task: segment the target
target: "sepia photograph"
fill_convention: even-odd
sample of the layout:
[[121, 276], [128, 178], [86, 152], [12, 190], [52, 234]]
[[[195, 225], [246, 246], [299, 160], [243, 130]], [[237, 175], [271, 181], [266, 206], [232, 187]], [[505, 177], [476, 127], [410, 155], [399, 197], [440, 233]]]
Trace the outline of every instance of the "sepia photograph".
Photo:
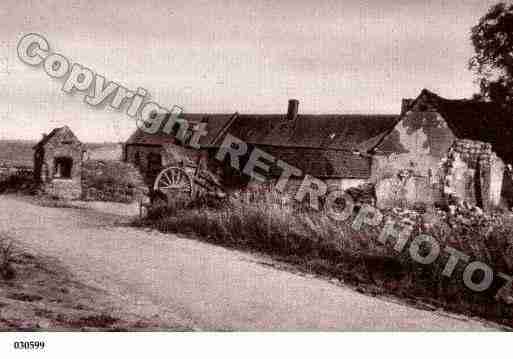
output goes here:
[[101, 1], [93, 0], [2, 0], [0, 7], [0, 328], [3, 336], [0, 351], [51, 353], [69, 332], [77, 340], [100, 340], [111, 334], [126, 346], [132, 340], [182, 340], [189, 347], [207, 347], [208, 333], [235, 341], [247, 334], [255, 335], [247, 345], [265, 348], [257, 339], [295, 333], [288, 343], [306, 343], [310, 337], [340, 333], [339, 343], [368, 338], [365, 333], [510, 332], [513, 328], [513, 2], [493, 0], [282, 0]]

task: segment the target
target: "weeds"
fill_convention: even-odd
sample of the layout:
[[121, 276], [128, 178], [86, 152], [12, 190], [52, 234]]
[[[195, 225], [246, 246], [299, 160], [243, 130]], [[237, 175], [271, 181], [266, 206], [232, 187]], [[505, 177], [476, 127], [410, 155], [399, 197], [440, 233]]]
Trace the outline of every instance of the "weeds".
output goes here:
[[[462, 279], [463, 266], [457, 268], [451, 278], [441, 275], [449, 256], [444, 256], [431, 265], [421, 265], [411, 261], [407, 249], [398, 254], [391, 245], [383, 245], [377, 241], [381, 227], [364, 227], [358, 232], [351, 227], [352, 221], [340, 222], [333, 221], [323, 212], [313, 212], [300, 205], [291, 206], [275, 200], [272, 195], [263, 195], [258, 198], [229, 200], [222, 206], [199, 202], [183, 206], [177, 205], [150, 210], [146, 218], [138, 221], [136, 225], [153, 227], [163, 232], [193, 234], [213, 243], [241, 249], [259, 251], [300, 267], [304, 270], [337, 279], [359, 288], [367, 287], [369, 292], [391, 295], [419, 302], [428, 303], [453, 311], [480, 316], [513, 327], [513, 308], [504, 301], [497, 301], [495, 297], [503, 282], [497, 279], [489, 290], [481, 293], [473, 292], [464, 286]], [[480, 260], [492, 266], [496, 272], [511, 273], [513, 261], [508, 255], [513, 254], [513, 220], [497, 215], [500, 220], [483, 222], [479, 221], [456, 225], [446, 218], [430, 225], [427, 233], [437, 239], [442, 247], [449, 245], [469, 255], [471, 260]], [[416, 223], [412, 237], [425, 232], [421, 223]]]
[[107, 201], [125, 203], [129, 203], [140, 197], [145, 188], [144, 182], [137, 169], [130, 164], [119, 161], [108, 160], [110, 161], [88, 160], [83, 163], [82, 181], [82, 185], [84, 189], [83, 199], [91, 201]]

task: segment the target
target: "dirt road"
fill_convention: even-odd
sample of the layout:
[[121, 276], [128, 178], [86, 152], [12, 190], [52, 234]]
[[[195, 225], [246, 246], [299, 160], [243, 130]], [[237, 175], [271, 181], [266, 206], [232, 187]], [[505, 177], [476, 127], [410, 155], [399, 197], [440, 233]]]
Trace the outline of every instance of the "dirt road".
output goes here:
[[13, 230], [23, 245], [42, 254], [56, 257], [82, 280], [115, 293], [136, 311], [155, 314], [175, 322], [201, 330], [483, 330], [490, 329], [480, 322], [447, 316], [439, 313], [424, 311], [363, 295], [346, 288], [318, 279], [301, 276], [260, 264], [258, 257], [175, 236], [113, 225], [114, 217], [87, 210], [39, 207], [12, 196], [0, 196], [0, 230]]

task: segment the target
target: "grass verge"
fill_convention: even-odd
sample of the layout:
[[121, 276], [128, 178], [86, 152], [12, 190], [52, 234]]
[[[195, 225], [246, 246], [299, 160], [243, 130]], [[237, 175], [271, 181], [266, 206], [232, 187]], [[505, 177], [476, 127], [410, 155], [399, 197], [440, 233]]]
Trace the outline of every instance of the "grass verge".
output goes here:
[[[480, 317], [507, 327], [513, 327], [513, 307], [510, 302], [512, 295], [511, 288], [501, 292], [505, 280], [495, 278], [490, 288], [482, 292], [474, 292], [464, 285], [462, 278], [466, 263], [459, 262], [450, 278], [442, 274], [450, 255], [442, 251], [438, 260], [428, 265], [422, 265], [412, 261], [408, 251], [410, 243], [405, 244], [406, 249], [398, 254], [393, 248], [393, 241], [384, 245], [377, 241], [383, 226], [372, 227], [366, 226], [357, 232], [351, 225], [353, 218], [343, 222], [332, 221], [324, 212], [309, 212], [303, 207], [287, 208], [265, 198], [250, 203], [232, 200], [213, 205], [206, 202], [162, 207], [151, 210], [146, 218], [134, 222], [135, 226], [151, 227], [163, 232], [198, 236], [202, 239], [218, 245], [263, 253], [290, 264], [303, 271], [339, 280], [362, 292], [374, 295], [392, 296], [427, 309], [435, 310], [439, 308], [461, 314]], [[415, 213], [414, 229], [409, 242], [419, 234], [429, 234], [437, 240], [441, 248], [449, 246], [469, 255], [469, 262], [476, 260], [490, 265], [497, 272], [511, 273], [513, 269], [513, 221], [505, 214], [497, 214], [491, 217], [459, 218], [437, 213]], [[399, 221], [405, 219], [393, 211], [388, 211], [385, 216]], [[430, 248], [420, 248], [425, 252]], [[473, 278], [478, 283], [481, 278]]]

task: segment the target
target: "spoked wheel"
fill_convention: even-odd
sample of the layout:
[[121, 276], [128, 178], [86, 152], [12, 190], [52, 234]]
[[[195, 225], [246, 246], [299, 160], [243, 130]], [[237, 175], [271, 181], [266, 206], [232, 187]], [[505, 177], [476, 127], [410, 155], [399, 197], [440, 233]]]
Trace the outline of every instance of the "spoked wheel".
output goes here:
[[191, 176], [184, 170], [178, 167], [170, 167], [161, 171], [156, 178], [154, 185], [154, 191], [165, 195], [168, 201], [179, 200], [191, 200], [193, 196], [193, 181]]

